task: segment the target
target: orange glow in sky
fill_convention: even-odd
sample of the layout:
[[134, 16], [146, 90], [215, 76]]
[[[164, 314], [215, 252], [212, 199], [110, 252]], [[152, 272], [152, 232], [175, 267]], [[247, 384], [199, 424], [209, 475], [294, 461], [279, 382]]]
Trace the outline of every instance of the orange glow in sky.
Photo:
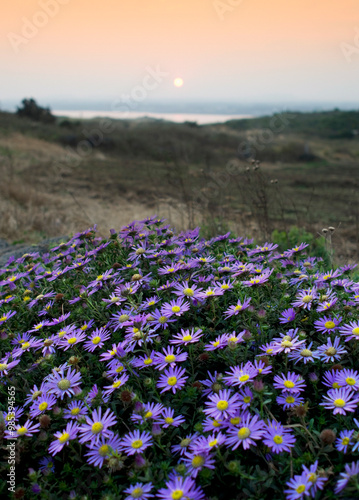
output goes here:
[[[283, 99], [306, 100], [354, 100], [358, 99], [359, 63], [359, 0], [129, 0], [2, 0], [2, 13], [0, 20], [0, 56], [1, 64], [0, 99], [20, 98], [26, 95], [46, 98], [113, 98], [141, 84], [148, 73], [148, 68], [157, 69], [168, 75], [150, 93], [150, 99], [170, 99], [179, 95], [173, 82], [179, 75], [186, 82], [181, 91], [181, 99], [242, 100], [262, 101]], [[350, 61], [343, 52], [345, 44], [354, 47]]]

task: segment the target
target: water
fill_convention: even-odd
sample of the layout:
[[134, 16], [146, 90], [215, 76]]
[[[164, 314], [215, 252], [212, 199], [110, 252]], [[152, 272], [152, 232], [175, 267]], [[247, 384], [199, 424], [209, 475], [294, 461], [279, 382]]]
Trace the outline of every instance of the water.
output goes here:
[[51, 113], [57, 116], [66, 117], [76, 119], [91, 119], [101, 117], [126, 120], [131, 119], [151, 118], [153, 119], [164, 120], [177, 123], [192, 122], [196, 122], [200, 125], [215, 123], [223, 123], [227, 121], [235, 119], [252, 118], [252, 115], [236, 114], [229, 115], [227, 114], [202, 114], [180, 113], [164, 113], [154, 112], [134, 111], [120, 112], [112, 111], [74, 110], [55, 110]]

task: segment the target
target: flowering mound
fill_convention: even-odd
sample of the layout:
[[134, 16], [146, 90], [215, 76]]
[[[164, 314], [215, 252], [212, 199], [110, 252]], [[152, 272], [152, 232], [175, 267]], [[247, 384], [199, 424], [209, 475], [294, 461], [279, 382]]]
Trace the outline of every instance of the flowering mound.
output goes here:
[[70, 498], [196, 500], [335, 498], [358, 498], [359, 492], [359, 364], [359, 323], [358, 319], [359, 285], [348, 277], [354, 265], [328, 271], [321, 269], [319, 259], [305, 256], [306, 243], [279, 254], [274, 245], [255, 246], [252, 240], [219, 236], [208, 241], [199, 239], [199, 229], [176, 235], [158, 219], [152, 218], [126, 226], [106, 240], [96, 237], [96, 227], [74, 237], [45, 255], [27, 254], [0, 270], [1, 287], [0, 314], [0, 385], [3, 420], [1, 424], [2, 471], [8, 480], [1, 483], [0, 494], [16, 498], [66, 499]]

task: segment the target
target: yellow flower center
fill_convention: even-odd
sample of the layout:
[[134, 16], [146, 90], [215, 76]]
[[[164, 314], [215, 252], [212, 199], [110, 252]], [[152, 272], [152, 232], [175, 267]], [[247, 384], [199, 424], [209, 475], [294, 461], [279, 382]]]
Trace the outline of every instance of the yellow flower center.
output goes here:
[[233, 425], [238, 425], [240, 422], [240, 417], [234, 417], [230, 419], [230, 423]]
[[103, 277], [103, 275], [99, 275], [98, 277], [97, 275], [96, 281], [100, 281]]
[[316, 482], [317, 476], [315, 473], [312, 473], [308, 476], [308, 480], [313, 483]]
[[305, 295], [302, 299], [302, 300], [304, 303], [308, 303], [312, 301], [313, 297], [312, 295]]
[[338, 389], [341, 387], [337, 382], [334, 382], [332, 385], [333, 388]]
[[305, 349], [300, 352], [301, 356], [305, 357], [309, 357], [312, 356], [312, 351], [309, 350], [309, 349]]
[[279, 435], [275, 435], [273, 438], [273, 441], [277, 444], [281, 444], [283, 441], [283, 437]]
[[343, 399], [339, 398], [337, 399], [333, 402], [333, 403], [335, 407], [339, 407], [341, 408], [345, 406], [345, 401]]
[[65, 432], [58, 438], [58, 439], [61, 444], [65, 443], [69, 440], [70, 436], [70, 434]]
[[144, 418], [148, 418], [152, 417], [153, 413], [151, 411], [147, 411], [145, 415], [144, 414]]
[[76, 337], [71, 337], [73, 338], [70, 338], [67, 340], [68, 344], [72, 345], [72, 344], [76, 343], [77, 339]]
[[121, 383], [122, 385], [122, 381], [120, 380], [117, 381], [112, 384], [113, 389], [114, 388], [116, 388], [120, 387]]
[[217, 428], [221, 426], [221, 423], [216, 420], [213, 420], [212, 423], [213, 427], [216, 427]]
[[281, 345], [284, 347], [292, 347], [293, 345], [293, 343], [292, 342], [288, 340], [285, 340], [281, 342]]
[[230, 287], [229, 286], [228, 284], [225, 284], [221, 285], [221, 288], [225, 290], [226, 290]]
[[5, 371], [7, 369], [8, 365], [9, 364], [4, 363], [0, 363], [0, 372]]
[[61, 390], [66, 390], [71, 386], [71, 382], [67, 379], [62, 379], [57, 383], [57, 387]]
[[29, 430], [25, 427], [19, 427], [21, 428], [17, 429], [17, 433], [20, 435], [23, 435], [27, 433], [28, 431]]
[[295, 398], [291, 396], [287, 396], [289, 397], [286, 397], [285, 401], [287, 402], [285, 403], [291, 404], [295, 402]]
[[352, 331], [352, 332], [355, 336], [359, 336], [359, 327], [355, 327]]
[[109, 446], [107, 445], [102, 445], [99, 449], [98, 451], [99, 455], [103, 457], [107, 455], [109, 451]]
[[168, 385], [173, 386], [177, 383], [177, 378], [174, 376], [170, 377], [169, 377], [167, 381]]
[[217, 445], [218, 441], [219, 440], [215, 439], [209, 442], [209, 446], [212, 447]]
[[165, 316], [161, 316], [159, 319], [159, 323], [163, 324], [166, 323], [166, 322], [168, 318]]
[[250, 429], [247, 427], [242, 427], [242, 428], [238, 430], [237, 435], [239, 438], [240, 439], [245, 439], [249, 437], [251, 433]]
[[236, 311], [240, 311], [242, 308], [242, 306], [240, 305], [236, 305], [238, 306], [235, 306], [234, 310]]
[[143, 441], [139, 439], [140, 440], [136, 440], [131, 443], [132, 448], [137, 449], [141, 448], [143, 445]]
[[246, 404], [250, 403], [251, 399], [251, 397], [249, 396], [245, 396], [243, 399], [243, 400]]
[[220, 342], [218, 341], [214, 342], [211, 344], [215, 347], [219, 346]]
[[324, 328], [331, 329], [335, 327], [335, 323], [332, 321], [328, 321], [326, 322], [325, 322], [324, 326], [326, 327]]
[[223, 411], [227, 409], [229, 405], [227, 401], [225, 400], [220, 400], [218, 401], [216, 406], [218, 410]]
[[192, 466], [196, 468], [203, 466], [203, 465], [205, 461], [203, 457], [198, 455], [192, 459]]
[[183, 291], [184, 295], [191, 297], [194, 296], [194, 291], [190, 288], [185, 288]]
[[77, 416], [80, 412], [80, 408], [78, 407], [74, 408], [73, 408], [70, 413], [72, 414], [70, 415]]
[[38, 408], [39, 408], [40, 411], [43, 411], [47, 409], [48, 405], [48, 403], [46, 402], [44, 402], [40, 404]]
[[150, 358], [148, 358], [144, 360], [144, 364], [147, 365], [148, 365], [152, 364], [153, 360]]
[[325, 354], [331, 356], [336, 354], [337, 353], [337, 349], [333, 347], [329, 347], [325, 352]]
[[239, 379], [240, 382], [244, 382], [248, 380], [251, 377], [247, 374], [240, 376]]
[[24, 350], [25, 350], [30, 347], [30, 343], [29, 342], [25, 342], [23, 343], [21, 348]]
[[184, 494], [182, 490], [177, 490], [179, 489], [175, 490], [174, 490], [171, 495], [172, 500], [179, 500], [183, 498], [183, 494]]
[[350, 385], [354, 385], [356, 384], [356, 380], [355, 379], [351, 377], [347, 377], [346, 380], [347, 384]]
[[187, 335], [183, 337], [183, 341], [190, 341], [192, 340], [192, 336], [191, 335]]
[[165, 420], [166, 423], [171, 424], [175, 421], [174, 420], [172, 417], [166, 417]]
[[173, 355], [168, 355], [165, 357], [165, 361], [168, 363], [174, 362], [176, 359], [177, 358]]
[[287, 388], [291, 388], [295, 387], [295, 383], [294, 382], [290, 380], [286, 380], [284, 383], [284, 386]]
[[101, 337], [99, 336], [97, 336], [92, 339], [92, 343], [95, 345], [99, 344], [101, 340]]
[[121, 373], [123, 371], [124, 367], [122, 366], [120, 366], [115, 369], [116, 373]]
[[179, 306], [173, 306], [172, 308], [172, 312], [176, 313], [179, 312], [181, 311], [179, 310], [181, 310]]
[[95, 422], [92, 426], [92, 428], [91, 429], [93, 434], [98, 434], [103, 430], [104, 426], [101, 422]]
[[347, 437], [345, 437], [344, 439], [343, 437], [342, 443], [344, 446], [348, 445], [350, 441], [351, 440]]
[[300, 485], [296, 488], [296, 492], [300, 494], [304, 492], [306, 488], [306, 486], [302, 484]]

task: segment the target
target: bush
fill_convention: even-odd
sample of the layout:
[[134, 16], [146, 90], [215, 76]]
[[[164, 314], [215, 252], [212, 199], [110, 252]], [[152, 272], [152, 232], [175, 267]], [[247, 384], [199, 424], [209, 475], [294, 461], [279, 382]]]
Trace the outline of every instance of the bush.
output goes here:
[[[358, 387], [359, 325], [357, 311], [359, 284], [350, 280], [351, 265], [329, 271], [314, 257], [305, 256], [306, 243], [279, 254], [276, 243], [253, 247], [251, 240], [221, 236], [201, 241], [198, 229], [177, 234], [154, 217], [123, 227], [118, 235], [112, 230], [108, 241], [96, 237], [95, 228], [76, 235], [42, 256], [37, 253], [10, 260], [1, 272], [1, 336], [0, 383], [2, 416], [0, 440], [9, 457], [1, 462], [0, 469], [9, 480], [0, 484], [2, 496], [9, 490], [13, 498], [69, 499], [207, 499], [211, 500], [324, 498], [359, 498], [359, 454]], [[294, 230], [286, 236], [291, 240], [298, 236]]]
[[23, 117], [28, 118], [35, 121], [39, 121], [45, 123], [53, 123], [57, 120], [51, 113], [50, 108], [44, 108], [38, 105], [34, 99], [30, 98], [31, 99], [22, 99], [22, 107], [18, 107], [16, 113], [19, 117]]

